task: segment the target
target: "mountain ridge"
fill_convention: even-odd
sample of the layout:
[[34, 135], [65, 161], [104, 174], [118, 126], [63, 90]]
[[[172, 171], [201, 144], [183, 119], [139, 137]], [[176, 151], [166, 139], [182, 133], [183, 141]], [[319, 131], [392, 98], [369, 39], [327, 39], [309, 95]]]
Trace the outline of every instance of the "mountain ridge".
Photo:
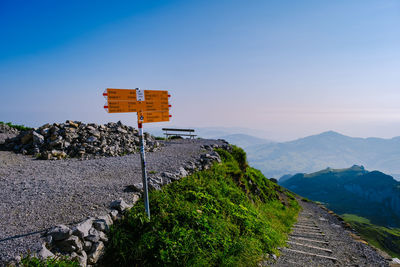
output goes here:
[[312, 200], [327, 203], [328, 207], [339, 214], [348, 213], [355, 214], [369, 219], [375, 224], [390, 227], [400, 227], [400, 183], [391, 176], [378, 171], [367, 171], [363, 166], [353, 165], [352, 167], [343, 169], [336, 169], [328, 168], [314, 173], [304, 174], [298, 174], [278, 183], [296, 193]]
[[246, 151], [248, 155], [249, 162], [262, 171], [268, 177], [280, 177], [285, 174], [308, 173], [317, 171], [328, 167], [337, 168], [341, 168], [355, 164], [364, 166], [369, 169], [382, 171], [393, 175], [398, 179], [400, 172], [400, 137], [395, 137], [388, 139], [372, 137], [366, 138], [347, 136], [334, 131], [327, 131], [322, 133], [301, 138], [292, 141], [277, 143], [262, 144], [253, 146], [246, 147]]

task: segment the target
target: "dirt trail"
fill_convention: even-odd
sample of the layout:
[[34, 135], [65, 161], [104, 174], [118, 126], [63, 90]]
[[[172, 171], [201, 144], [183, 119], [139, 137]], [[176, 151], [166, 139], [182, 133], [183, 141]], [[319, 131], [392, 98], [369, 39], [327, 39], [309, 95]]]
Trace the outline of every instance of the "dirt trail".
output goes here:
[[299, 200], [299, 202], [303, 208], [299, 215], [297, 223], [294, 226], [288, 240], [288, 246], [281, 249], [282, 255], [273, 266], [389, 266], [388, 261], [381, 256], [375, 249], [365, 244], [361, 240], [356, 241], [351, 235], [353, 234], [344, 227], [344, 223], [324, 209], [313, 203]]

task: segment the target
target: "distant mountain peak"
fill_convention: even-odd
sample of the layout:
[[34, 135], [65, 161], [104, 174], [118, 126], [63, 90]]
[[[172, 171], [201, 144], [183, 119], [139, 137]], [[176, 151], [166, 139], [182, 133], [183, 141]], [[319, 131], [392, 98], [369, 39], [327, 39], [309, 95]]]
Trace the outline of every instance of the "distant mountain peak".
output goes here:
[[339, 133], [332, 130], [328, 131], [326, 131], [319, 134], [321, 136], [344, 136], [344, 135]]

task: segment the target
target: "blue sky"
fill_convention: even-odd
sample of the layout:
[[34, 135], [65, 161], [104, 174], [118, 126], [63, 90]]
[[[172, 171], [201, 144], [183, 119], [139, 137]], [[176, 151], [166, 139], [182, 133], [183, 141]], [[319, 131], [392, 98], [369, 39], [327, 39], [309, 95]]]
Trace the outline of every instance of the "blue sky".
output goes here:
[[251, 128], [256, 133], [270, 139], [285, 140], [333, 129], [347, 135], [389, 137], [400, 135], [400, 2], [359, 0], [349, 1], [146, 1], [2, 1], [0, 3], [0, 69], [1, 93], [0, 120], [36, 126], [49, 122], [60, 122], [69, 119], [100, 123], [121, 120], [125, 123], [135, 125], [135, 114], [107, 114], [102, 108], [105, 99], [100, 95], [106, 87], [121, 88], [168, 89], [172, 95], [172, 122], [153, 124], [147, 127], [179, 126], [202, 127], [210, 126]]

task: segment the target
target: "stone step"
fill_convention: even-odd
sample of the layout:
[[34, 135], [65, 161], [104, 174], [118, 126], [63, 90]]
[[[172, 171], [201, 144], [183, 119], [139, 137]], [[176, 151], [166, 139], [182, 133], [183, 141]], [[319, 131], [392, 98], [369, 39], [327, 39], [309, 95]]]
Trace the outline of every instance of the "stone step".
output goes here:
[[306, 241], [316, 243], [329, 245], [329, 242], [325, 241], [312, 239], [300, 237], [292, 236], [290, 238], [292, 239]]
[[301, 254], [315, 257], [320, 258], [329, 259], [335, 261], [337, 261], [337, 258], [336, 258], [329, 256], [322, 255], [314, 253], [307, 252], [293, 249], [285, 248], [283, 249], [290, 252], [298, 253]]
[[291, 241], [288, 241], [286, 242], [292, 245], [294, 245], [306, 247], [312, 249], [319, 250], [327, 252], [332, 253], [332, 250], [325, 248], [318, 247], [302, 243], [295, 242]]

